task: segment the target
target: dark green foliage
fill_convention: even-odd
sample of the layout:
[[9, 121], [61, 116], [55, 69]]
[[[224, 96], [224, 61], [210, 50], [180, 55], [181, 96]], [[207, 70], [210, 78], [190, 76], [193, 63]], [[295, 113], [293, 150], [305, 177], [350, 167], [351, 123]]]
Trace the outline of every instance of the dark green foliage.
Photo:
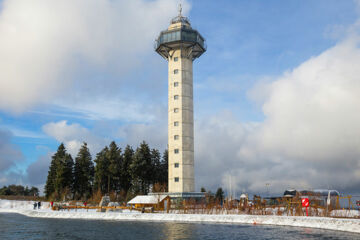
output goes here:
[[97, 155], [95, 161], [96, 164], [95, 169], [95, 181], [94, 186], [95, 184], [95, 190], [99, 190], [103, 193], [108, 193], [108, 188], [109, 184], [108, 183], [110, 174], [109, 171], [109, 164], [110, 166], [109, 160], [107, 157], [108, 148], [106, 147], [100, 151]]
[[206, 189], [203, 187], [202, 186], [200, 192], [206, 192]]
[[117, 146], [115, 142], [114, 141], [110, 143], [108, 151], [106, 153], [107, 158], [109, 161], [109, 166], [108, 170], [109, 170], [110, 189], [117, 192], [120, 191], [121, 183], [120, 184], [120, 179], [122, 168], [122, 160], [121, 149]]
[[120, 178], [121, 185], [124, 192], [127, 194], [131, 186], [131, 177], [130, 166], [133, 160], [134, 154], [134, 150], [130, 147], [132, 146], [127, 145], [124, 151], [122, 162]]
[[150, 181], [151, 184], [160, 183], [161, 179], [160, 180], [161, 176], [161, 156], [160, 152], [156, 149], [152, 149], [151, 152], [151, 168], [149, 169]]
[[52, 156], [52, 160], [49, 169], [47, 180], [45, 187], [45, 193], [47, 198], [54, 194], [60, 196], [66, 192], [68, 193], [72, 190], [74, 178], [73, 180], [73, 167], [74, 163], [72, 158], [70, 154], [66, 153], [65, 145], [60, 144], [56, 153]]
[[94, 165], [91, 158], [91, 155], [88, 148], [86, 143], [84, 143], [80, 149], [78, 154], [76, 158], [75, 157], [74, 176], [74, 184], [73, 188], [75, 197], [77, 199], [86, 199], [90, 197], [92, 193], [92, 186], [94, 178]]
[[224, 192], [221, 187], [217, 189], [215, 196], [216, 201], [219, 201], [221, 203], [224, 199]]
[[130, 166], [130, 170], [133, 182], [133, 190], [136, 192], [143, 194], [147, 194], [149, 191], [149, 187], [152, 180], [153, 175], [152, 177], [153, 172], [151, 164], [151, 154], [150, 149], [147, 143], [143, 141], [140, 146], [136, 149], [133, 160]]
[[160, 168], [156, 171], [158, 171], [158, 182], [167, 186], [168, 182], [168, 150], [166, 149], [163, 154], [161, 163], [160, 164]]
[[39, 189], [35, 187], [31, 187], [31, 189], [28, 188], [28, 186], [25, 187], [21, 185], [10, 185], [8, 186], [4, 186], [4, 187], [0, 189], [0, 195], [15, 196], [13, 195], [20, 196], [39, 196]]
[[[167, 149], [161, 158], [160, 152], [156, 149], [150, 149], [147, 143], [143, 141], [135, 152], [131, 146], [127, 145], [123, 153], [115, 142], [111, 142], [109, 146], [104, 148], [96, 155], [94, 167], [89, 150], [86, 143], [84, 143], [75, 159], [75, 166], [70, 155], [66, 153], [66, 149], [62, 143], [52, 158], [45, 187], [46, 198], [58, 198], [65, 194], [69, 195], [70, 189], [74, 194], [74, 198], [79, 199], [88, 199], [92, 193], [100, 191], [101, 194], [114, 193], [124, 199], [135, 194], [147, 194], [150, 190], [151, 186], [155, 189], [161, 189], [158, 191], [166, 191], [168, 178], [168, 154]], [[161, 187], [154, 187], [156, 185]]]

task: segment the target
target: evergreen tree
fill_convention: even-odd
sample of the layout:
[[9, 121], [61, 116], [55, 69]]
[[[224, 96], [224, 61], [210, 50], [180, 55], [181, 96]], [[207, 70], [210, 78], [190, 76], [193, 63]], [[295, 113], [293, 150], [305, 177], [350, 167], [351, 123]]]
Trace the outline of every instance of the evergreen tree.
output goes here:
[[74, 192], [75, 198], [85, 198], [85, 199], [91, 196], [92, 190], [92, 185], [94, 178], [94, 166], [91, 157], [91, 155], [87, 146], [87, 143], [84, 142], [75, 160], [74, 175]]
[[131, 186], [131, 182], [132, 178], [131, 175], [130, 166], [133, 160], [134, 155], [134, 151], [131, 146], [127, 145], [125, 148], [122, 158], [122, 162], [120, 178], [122, 188], [125, 192], [126, 195]]
[[97, 155], [95, 161], [96, 164], [95, 169], [95, 181], [94, 186], [96, 190], [99, 190], [103, 193], [108, 193], [108, 186], [109, 186], [108, 182], [110, 174], [108, 170], [109, 168], [109, 160], [107, 157], [108, 148], [106, 147], [100, 151]]
[[109, 161], [109, 166], [108, 170], [110, 174], [109, 176], [110, 186], [110, 191], [120, 191], [120, 180], [122, 164], [122, 160], [121, 149], [119, 148], [118, 147], [114, 141], [112, 141], [109, 146], [109, 148], [106, 154]]
[[151, 166], [148, 174], [150, 184], [161, 183], [161, 157], [160, 152], [156, 149], [152, 149], [151, 152]]
[[66, 191], [71, 191], [73, 183], [73, 161], [71, 155], [67, 153], [65, 147], [63, 143], [61, 143], [58, 148], [56, 153], [52, 156], [52, 160], [49, 169], [46, 183], [45, 188], [45, 192], [47, 199], [54, 193], [59, 196]]
[[215, 199], [221, 203], [222, 203], [222, 202], [224, 199], [224, 192], [221, 187], [219, 188], [218, 188], [215, 195]]
[[163, 154], [161, 163], [160, 165], [159, 182], [163, 184], [168, 184], [168, 150], [166, 149]]
[[74, 163], [72, 158], [70, 154], [66, 153], [66, 149], [62, 143], [58, 149], [58, 152], [55, 154], [57, 159], [56, 162], [57, 164], [56, 169], [55, 188], [55, 192], [60, 196], [63, 194], [69, 194], [73, 189], [73, 169]]
[[[56, 158], [56, 154], [52, 156], [52, 160], [50, 164], [46, 182], [44, 191], [45, 193], [46, 198], [49, 198], [55, 191], [55, 185], [56, 173], [56, 169], [58, 165], [58, 162], [57, 164], [58, 159]], [[63, 145], [62, 143], [59, 147], [60, 149], [60, 146], [64, 146]], [[59, 149], [58, 150], [59, 152]]]
[[151, 154], [150, 149], [148, 145], [144, 140], [137, 149], [134, 155], [134, 158], [130, 166], [131, 173], [133, 182], [133, 186], [136, 193], [147, 194], [149, 190], [149, 185], [150, 183], [148, 173], [151, 173]]

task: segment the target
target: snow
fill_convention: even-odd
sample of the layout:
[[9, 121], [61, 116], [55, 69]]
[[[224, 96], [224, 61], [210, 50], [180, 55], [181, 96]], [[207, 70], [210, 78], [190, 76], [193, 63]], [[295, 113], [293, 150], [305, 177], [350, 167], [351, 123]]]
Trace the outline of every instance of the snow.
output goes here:
[[70, 211], [53, 211], [49, 208], [50, 204], [46, 202], [42, 203], [42, 209], [38, 210], [33, 210], [33, 202], [29, 201], [20, 201], [0, 200], [0, 212], [5, 212], [18, 213], [30, 217], [73, 219], [94, 219], [128, 221], [156, 221], [165, 222], [169, 221], [174, 222], [187, 222], [210, 223], [252, 224], [263, 224], [276, 225], [317, 228], [332, 230], [344, 231], [360, 233], [360, 219], [347, 219], [320, 217], [305, 217], [285, 216], [261, 215], [217, 214], [184, 214], [148, 213], [140, 213], [136, 211], [125, 211], [121, 213], [111, 212], [98, 212], [89, 210], [81, 209]]
[[137, 196], [128, 202], [128, 204], [157, 204], [163, 200], [168, 196], [164, 195], [158, 196], [152, 195], [139, 195]]

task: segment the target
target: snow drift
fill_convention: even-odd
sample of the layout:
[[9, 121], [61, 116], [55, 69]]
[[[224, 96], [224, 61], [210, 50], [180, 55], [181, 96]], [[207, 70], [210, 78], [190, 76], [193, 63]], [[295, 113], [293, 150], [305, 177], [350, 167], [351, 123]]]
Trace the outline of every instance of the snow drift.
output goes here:
[[27, 201], [18, 201], [0, 200], [0, 212], [7, 212], [18, 213], [30, 217], [73, 219], [113, 220], [126, 221], [154, 221], [191, 222], [214, 223], [248, 224], [264, 224], [303, 227], [318, 228], [332, 230], [344, 231], [360, 233], [360, 219], [347, 219], [316, 217], [304, 217], [282, 216], [256, 215], [218, 215], [196, 214], [181, 214], [149, 213], [129, 212], [119, 213], [111, 212], [103, 213], [99, 212], [82, 210], [72, 211], [52, 211], [49, 207], [49, 203], [43, 203], [41, 210], [33, 210], [33, 202]]

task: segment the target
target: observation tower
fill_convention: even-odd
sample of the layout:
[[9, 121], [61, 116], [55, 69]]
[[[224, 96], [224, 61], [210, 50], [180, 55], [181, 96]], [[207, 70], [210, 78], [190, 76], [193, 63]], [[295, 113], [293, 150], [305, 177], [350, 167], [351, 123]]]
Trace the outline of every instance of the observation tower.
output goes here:
[[171, 20], [171, 23], [167, 30], [162, 31], [156, 41], [155, 46], [156, 52], [168, 61], [168, 149], [169, 153], [168, 186], [169, 194], [174, 197], [188, 197], [195, 196], [194, 163], [194, 128], [193, 105], [193, 61], [201, 56], [206, 50], [205, 40], [198, 31], [192, 28], [189, 19], [182, 15], [182, 9], [180, 4], [179, 9], [179, 15]]

